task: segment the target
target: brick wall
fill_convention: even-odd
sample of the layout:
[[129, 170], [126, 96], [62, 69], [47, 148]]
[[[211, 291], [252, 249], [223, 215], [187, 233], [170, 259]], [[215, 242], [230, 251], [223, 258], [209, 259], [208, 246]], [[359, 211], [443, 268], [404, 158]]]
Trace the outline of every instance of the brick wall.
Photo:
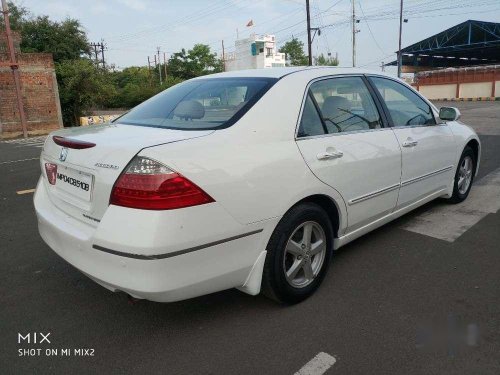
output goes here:
[[[20, 45], [21, 37], [19, 33], [15, 31], [11, 31], [12, 38], [15, 52], [18, 53], [20, 52]], [[8, 46], [5, 32], [0, 32], [0, 53], [8, 53]]]
[[[28, 131], [29, 135], [45, 134], [55, 129], [62, 127], [62, 121], [57, 84], [52, 55], [43, 53], [16, 53], [20, 75], [24, 108], [27, 120]], [[22, 135], [22, 127], [18, 110], [14, 81], [10, 67], [0, 66], [0, 138], [8, 138]], [[0, 62], [5, 63], [9, 61], [8, 54], [0, 52]], [[0, 51], [2, 51], [2, 43], [5, 43], [5, 39], [0, 37]]]

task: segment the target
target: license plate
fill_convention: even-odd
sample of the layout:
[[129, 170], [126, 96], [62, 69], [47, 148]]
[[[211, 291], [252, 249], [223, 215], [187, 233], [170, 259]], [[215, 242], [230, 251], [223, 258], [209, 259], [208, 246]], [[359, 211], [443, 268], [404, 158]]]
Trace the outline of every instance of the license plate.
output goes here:
[[85, 201], [89, 201], [91, 200], [93, 176], [90, 174], [85, 173], [69, 167], [58, 165], [57, 172], [56, 183], [55, 185], [57, 189], [63, 191], [63, 192], [79, 198]]

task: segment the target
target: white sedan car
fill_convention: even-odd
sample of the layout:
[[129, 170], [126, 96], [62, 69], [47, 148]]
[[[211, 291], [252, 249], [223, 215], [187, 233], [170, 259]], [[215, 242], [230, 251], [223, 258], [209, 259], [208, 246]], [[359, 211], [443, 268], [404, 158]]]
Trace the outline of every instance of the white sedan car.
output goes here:
[[278, 68], [216, 74], [187, 81], [158, 94], [109, 124], [56, 131], [47, 138], [41, 156], [42, 173], [34, 198], [40, 235], [56, 253], [101, 285], [113, 291], [123, 291], [134, 297], [164, 302], [180, 300], [235, 287], [253, 296], [261, 292], [283, 303], [296, 303], [311, 295], [320, 285], [330, 265], [333, 251], [366, 233], [438, 197], [457, 203], [467, 198], [479, 164], [481, 147], [478, 137], [471, 128], [457, 121], [460, 114], [454, 107], [440, 110], [405, 83], [386, 75], [350, 69], [330, 68]]

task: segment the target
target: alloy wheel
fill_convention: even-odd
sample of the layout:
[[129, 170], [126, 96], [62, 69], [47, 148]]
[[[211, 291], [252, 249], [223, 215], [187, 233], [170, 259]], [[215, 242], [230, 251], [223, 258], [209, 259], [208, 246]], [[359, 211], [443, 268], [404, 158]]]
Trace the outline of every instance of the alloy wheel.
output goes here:
[[283, 268], [287, 282], [293, 287], [298, 288], [302, 288], [313, 282], [320, 272], [323, 265], [327, 249], [325, 233], [323, 229], [318, 223], [311, 221], [307, 221], [296, 228], [290, 237], [286, 245], [283, 263]]
[[470, 156], [466, 156], [463, 160], [460, 166], [458, 176], [458, 180], [457, 185], [459, 193], [463, 195], [467, 192], [470, 186], [472, 180], [473, 168], [473, 161]]

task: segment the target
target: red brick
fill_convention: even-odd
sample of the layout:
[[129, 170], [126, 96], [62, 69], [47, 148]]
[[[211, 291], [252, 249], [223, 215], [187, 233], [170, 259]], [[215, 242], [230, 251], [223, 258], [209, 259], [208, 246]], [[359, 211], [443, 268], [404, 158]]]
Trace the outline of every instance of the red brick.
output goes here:
[[[24, 108], [28, 124], [28, 131], [39, 134], [48, 132], [59, 127], [60, 121], [58, 114], [57, 105], [59, 98], [55, 96], [54, 85], [58, 84], [54, 80], [54, 65], [51, 53], [19, 53], [18, 49], [16, 55], [19, 67]], [[22, 132], [13, 77], [10, 68], [2, 67], [0, 71], [0, 122], [2, 126], [2, 132], [0, 136], [8, 137], [13, 134]], [[0, 33], [0, 62], [8, 62], [9, 58], [5, 48], [2, 44], [6, 41]]]

